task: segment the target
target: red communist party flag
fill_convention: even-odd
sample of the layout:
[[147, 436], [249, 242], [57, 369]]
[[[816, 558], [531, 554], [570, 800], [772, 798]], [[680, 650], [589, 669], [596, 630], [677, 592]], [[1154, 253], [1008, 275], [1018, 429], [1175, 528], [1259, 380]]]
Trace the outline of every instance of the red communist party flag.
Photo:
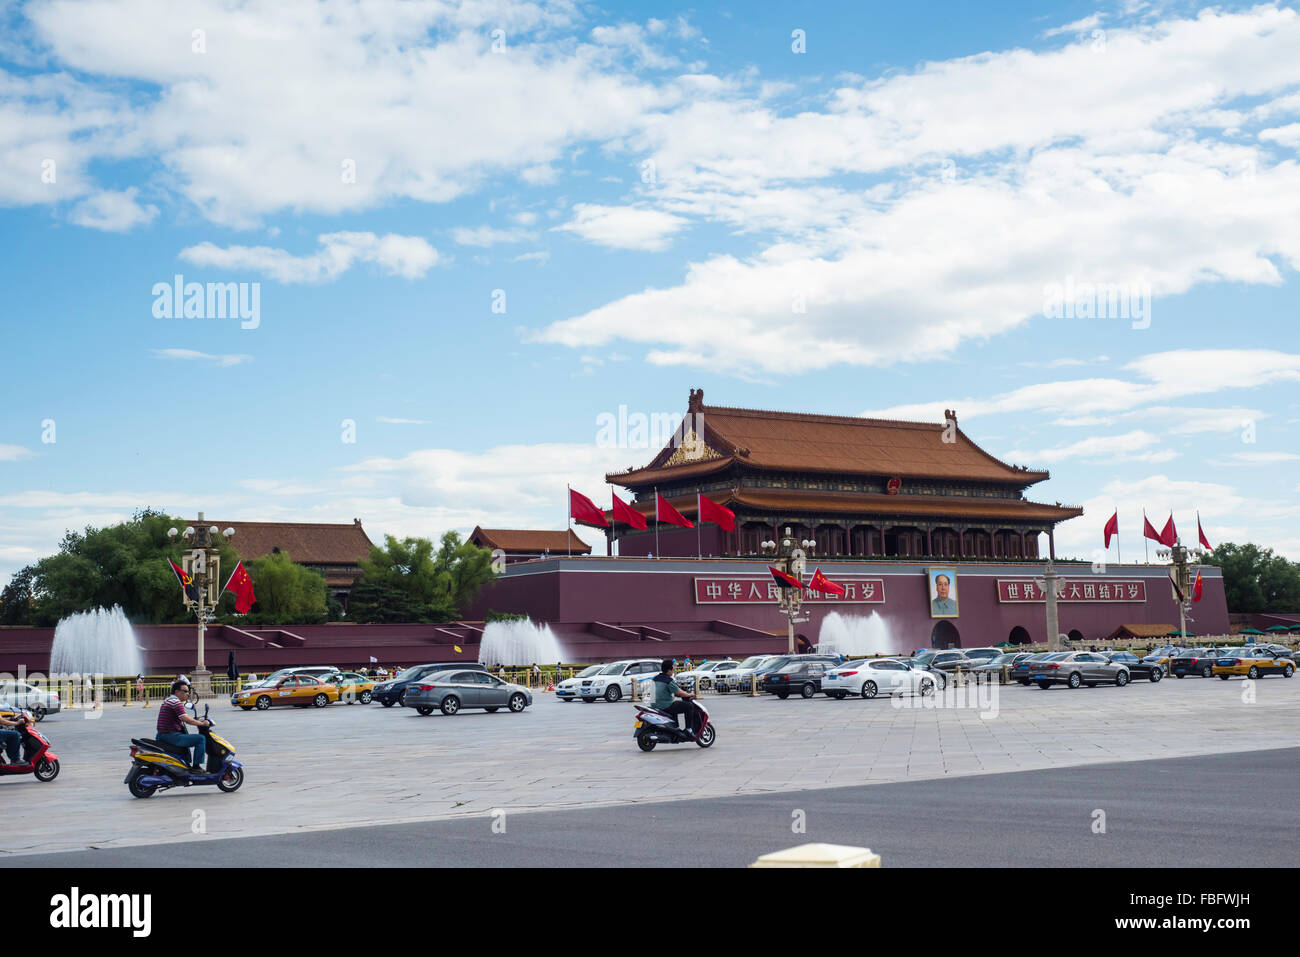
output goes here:
[[842, 597], [846, 594], [845, 588], [827, 579], [818, 568], [815, 572], [808, 586], [809, 590], [836, 595]]
[[695, 528], [694, 524], [678, 512], [663, 496], [656, 493], [656, 521], [673, 524], [685, 528]]
[[1171, 547], [1177, 542], [1178, 538], [1173, 518], [1172, 512], [1166, 524], [1160, 534], [1159, 541], [1166, 546]]
[[805, 587], [800, 580], [782, 571], [769, 565], [769, 570], [777, 584], [783, 587], [790, 587], [802, 589]]
[[1144, 514], [1144, 529], [1143, 534], [1145, 538], [1159, 542], [1162, 542], [1161, 534], [1156, 531]]
[[182, 587], [184, 596], [191, 601], [197, 601], [198, 597], [197, 593], [197, 589], [194, 584], [192, 577], [182, 569], [183, 568], [169, 558], [168, 561], [174, 573]]
[[612, 511], [613, 520], [627, 524], [636, 529], [647, 530], [647, 521], [645, 516], [624, 502], [615, 494], [611, 492], [613, 504]]
[[1112, 537], [1118, 534], [1118, 520], [1117, 510], [1107, 522], [1104, 528], [1104, 547], [1109, 548]]
[[609, 527], [603, 512], [588, 498], [570, 487], [569, 491], [570, 505], [570, 515], [571, 519], [591, 525]]
[[735, 517], [733, 512], [726, 508], [713, 502], [710, 498], [697, 492], [699, 522], [712, 522], [720, 526], [726, 531], [731, 532], [735, 530]]
[[1208, 551], [1214, 551], [1202, 529], [1198, 513], [1197, 517], [1198, 533], [1198, 538], [1201, 545]]
[[230, 590], [236, 597], [236, 612], [241, 615], [249, 612], [256, 601], [252, 580], [241, 561], [236, 566], [222, 591]]
[[1201, 600], [1203, 587], [1203, 582], [1201, 572], [1198, 570], [1193, 589], [1193, 602], [1198, 602]]

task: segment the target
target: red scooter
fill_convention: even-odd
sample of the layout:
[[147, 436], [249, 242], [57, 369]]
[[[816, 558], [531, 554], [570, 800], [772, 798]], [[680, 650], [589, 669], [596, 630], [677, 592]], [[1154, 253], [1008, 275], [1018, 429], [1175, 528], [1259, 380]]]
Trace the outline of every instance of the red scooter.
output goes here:
[[0, 776], [27, 774], [34, 774], [37, 780], [43, 782], [53, 781], [59, 774], [60, 766], [58, 757], [51, 751], [49, 742], [36, 730], [34, 718], [30, 712], [23, 710], [16, 712], [6, 712], [5, 717], [18, 718], [20, 725], [15, 729], [22, 737], [22, 763], [16, 764], [0, 763]]

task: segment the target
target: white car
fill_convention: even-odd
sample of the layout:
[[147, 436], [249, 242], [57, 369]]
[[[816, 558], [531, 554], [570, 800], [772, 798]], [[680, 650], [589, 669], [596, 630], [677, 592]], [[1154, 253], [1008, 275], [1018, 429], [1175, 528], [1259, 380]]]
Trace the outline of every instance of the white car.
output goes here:
[[873, 698], [878, 695], [909, 694], [927, 695], [933, 693], [936, 687], [940, 687], [940, 676], [925, 670], [913, 668], [901, 660], [882, 658], [878, 659], [864, 659], [847, 662], [828, 672], [822, 677], [822, 691], [832, 698], [843, 699], [851, 694], [865, 698]]
[[592, 702], [601, 697], [612, 703], [631, 695], [633, 679], [643, 683], [661, 671], [661, 659], [630, 659], [618, 661], [605, 665], [596, 674], [579, 679], [578, 696], [585, 702]]
[[60, 712], [61, 702], [57, 693], [41, 689], [26, 682], [11, 680], [0, 683], [0, 703], [16, 709], [25, 709], [31, 712], [35, 720], [39, 722], [48, 714]]
[[728, 671], [724, 680], [717, 682], [717, 688], [718, 692], [739, 691], [744, 691], [749, 688], [751, 676], [766, 663], [780, 656], [772, 655], [753, 655], [739, 663], [737, 667]]
[[703, 688], [708, 688], [723, 675], [739, 668], [740, 662], [727, 659], [706, 662], [695, 668], [675, 675], [678, 684], [685, 690], [693, 690], [697, 680]]
[[566, 702], [574, 700], [578, 697], [582, 679], [591, 677], [600, 672], [606, 666], [597, 664], [589, 666], [573, 677], [562, 681], [557, 684], [555, 693], [558, 699]]

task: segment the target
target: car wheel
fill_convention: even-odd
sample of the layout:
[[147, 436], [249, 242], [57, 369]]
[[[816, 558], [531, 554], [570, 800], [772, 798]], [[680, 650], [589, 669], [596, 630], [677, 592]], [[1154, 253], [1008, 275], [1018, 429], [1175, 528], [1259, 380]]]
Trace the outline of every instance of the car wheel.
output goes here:
[[510, 711], [514, 713], [522, 712], [526, 706], [526, 697], [521, 693], [515, 693], [510, 697], [508, 706]]
[[271, 697], [262, 694], [256, 701], [256, 709], [265, 711], [269, 709], [272, 704]]
[[241, 705], [240, 708], [245, 711], [252, 710], [253, 706], [251, 705]]
[[1126, 686], [1129, 682], [1129, 674], [1125, 671], [1119, 671], [1116, 676], [1115, 683], [1117, 687], [1121, 687]]
[[1201, 669], [1201, 676], [1204, 678], [1208, 678], [1212, 676], [1212, 667], [1207, 665]]
[[151, 797], [157, 790], [157, 786], [145, 786], [140, 783], [140, 779], [145, 773], [143, 768], [138, 768], [128, 780], [128, 789], [133, 796], [143, 799]]
[[1030, 679], [1017, 679], [1019, 683], [1024, 686], [1028, 686], [1032, 683]]
[[934, 691], [934, 681], [929, 678], [923, 678], [919, 685], [919, 694], [922, 696], [926, 696], [931, 695]]
[[586, 703], [594, 703], [595, 698], [591, 697], [584, 697], [582, 700]]
[[617, 685], [613, 685], [607, 689], [604, 698], [607, 702], [613, 703], [619, 701], [622, 696], [621, 688]]
[[1052, 682], [1048, 681], [1039, 681], [1037, 683], [1041, 690], [1048, 690], [1051, 686]]
[[313, 699], [313, 707], [320, 708], [326, 707], [330, 703], [327, 695], [323, 693], [318, 693]]
[[405, 707], [406, 688], [404, 688], [397, 697], [397, 703], [402, 706]]
[[449, 695], [441, 702], [441, 709], [444, 714], [449, 716], [455, 714], [460, 710], [461, 702], [455, 695]]
[[862, 698], [869, 699], [876, 697], [878, 693], [878, 688], [874, 681], [865, 681], [860, 692]]
[[31, 712], [35, 721], [39, 723], [41, 721], [46, 717], [47, 711], [45, 707], [41, 705], [34, 705], [29, 709]]
[[1068, 686], [1072, 689], [1077, 689], [1081, 686], [1082, 682], [1080, 674], [1076, 672], [1070, 674], [1067, 680]]
[[244, 776], [242, 768], [230, 767], [219, 779], [216, 786], [222, 791], [226, 793], [231, 793], [239, 789], [243, 782]]
[[1251, 666], [1248, 671], [1248, 677], [1252, 679], [1257, 679], [1259, 676], [1259, 669], [1255, 666]]
[[1148, 676], [1151, 683], [1159, 682], [1163, 677], [1163, 671], [1159, 668], [1153, 668]]
[[811, 683], [805, 683], [801, 688], [801, 696], [805, 699], [812, 698], [816, 692], [815, 686]]
[[788, 699], [789, 692], [776, 692], [777, 697], [782, 700]]
[[657, 743], [648, 730], [643, 730], [638, 733], [636, 738], [638, 746], [642, 751], [647, 752], [653, 751]]
[[1294, 674], [1294, 669], [1292, 665], [1287, 665], [1283, 667], [1283, 672], [1284, 677], [1289, 678]]
[[422, 716], [426, 716], [431, 715], [434, 709], [432, 706], [426, 706], [422, 705], [416, 707], [417, 713]]
[[706, 748], [711, 746], [715, 739], [715, 732], [714, 727], [710, 724], [705, 727], [696, 742], [699, 747]]
[[363, 691], [360, 695], [360, 703], [365, 704], [369, 704], [373, 699], [373, 693], [370, 691]]
[[381, 704], [386, 708], [390, 708], [394, 706], [395, 702], [390, 699], [381, 700]]
[[37, 780], [43, 782], [49, 782], [54, 780], [58, 776], [60, 768], [58, 760], [43, 759], [36, 767], [34, 771], [34, 775]]
[[1225, 681], [1229, 680], [1229, 675], [1225, 674], [1221, 675], [1219, 675], [1220, 679]]

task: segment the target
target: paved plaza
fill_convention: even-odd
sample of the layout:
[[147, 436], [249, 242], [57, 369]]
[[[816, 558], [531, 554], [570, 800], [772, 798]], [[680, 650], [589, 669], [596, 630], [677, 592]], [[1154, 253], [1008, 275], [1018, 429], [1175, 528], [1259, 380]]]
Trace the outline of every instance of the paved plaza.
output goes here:
[[244, 788], [230, 796], [210, 787], [170, 791], [146, 800], [133, 799], [124, 787], [130, 736], [152, 736], [156, 710], [112, 707], [91, 721], [76, 711], [53, 716], [41, 724], [62, 761], [62, 775], [50, 785], [25, 777], [0, 779], [8, 811], [0, 852], [11, 855], [201, 840], [206, 841], [491, 815], [499, 807], [510, 814], [909, 782], [1109, 763], [1274, 750], [1294, 745], [1300, 724], [1300, 679], [1269, 678], [1254, 682], [1192, 679], [1075, 690], [995, 686], [926, 705], [919, 699], [842, 701], [708, 696], [719, 739], [712, 749], [665, 745], [646, 755], [635, 748], [631, 703], [563, 703], [544, 693], [524, 714], [465, 712], [451, 718], [374, 705], [244, 712], [215, 701], [216, 730], [235, 744], [247, 770]]

